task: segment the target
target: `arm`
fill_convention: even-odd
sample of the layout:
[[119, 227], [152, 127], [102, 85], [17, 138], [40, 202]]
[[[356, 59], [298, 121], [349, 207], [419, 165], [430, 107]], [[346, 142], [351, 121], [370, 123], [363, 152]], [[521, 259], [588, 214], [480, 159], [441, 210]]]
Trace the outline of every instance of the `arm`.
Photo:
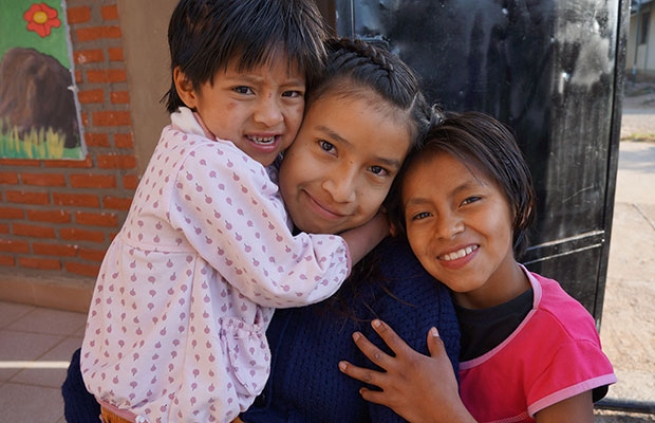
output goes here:
[[305, 305], [322, 300], [335, 292], [350, 272], [350, 258], [345, 240], [335, 235], [292, 234], [288, 218], [277, 187], [260, 164], [246, 158], [244, 153], [217, 143], [205, 143], [192, 149], [187, 147], [186, 155], [177, 166], [175, 175], [171, 175], [171, 194], [167, 204], [170, 223], [203, 259], [243, 295], [260, 305], [270, 307], [292, 307]]
[[537, 423], [594, 423], [592, 391], [586, 391], [582, 393], [549, 406], [540, 411], [535, 414], [535, 419]]
[[[459, 396], [454, 375], [443, 350], [443, 344], [434, 328], [430, 332], [427, 339], [430, 356], [422, 355], [411, 348], [387, 325], [380, 321], [373, 321], [373, 328], [394, 353], [395, 357], [386, 354], [374, 345], [359, 332], [352, 335], [358, 348], [374, 363], [385, 371], [381, 372], [355, 366], [347, 362], [338, 363], [341, 371], [349, 376], [366, 383], [378, 386], [382, 391], [374, 391], [367, 388], [361, 388], [360, 392], [363, 398], [369, 401], [387, 406], [411, 422], [459, 422], [472, 423], [476, 421], [465, 408]], [[590, 390], [551, 405], [535, 413], [537, 423], [575, 422], [593, 423], [593, 410], [592, 391]], [[439, 408], [432, 405], [439, 404]]]
[[390, 234], [390, 226], [385, 213], [378, 213], [375, 217], [366, 223], [356, 228], [344, 232], [339, 235], [346, 241], [350, 250], [352, 265], [356, 264], [374, 248], [379, 243]]
[[457, 382], [451, 363], [446, 354], [443, 343], [439, 338], [437, 330], [433, 328], [429, 333], [427, 339], [430, 356], [419, 354], [407, 345], [388, 325], [375, 319], [371, 325], [393, 352], [395, 357], [387, 354], [375, 346], [358, 331], [353, 335], [356, 345], [372, 362], [382, 368], [384, 372], [361, 368], [344, 361], [339, 363], [340, 370], [347, 375], [363, 382], [377, 386], [382, 391], [376, 391], [366, 388], [361, 388], [360, 392], [363, 398], [374, 403], [387, 406], [410, 422], [428, 422], [471, 423], [475, 421], [463, 404], [459, 396]]

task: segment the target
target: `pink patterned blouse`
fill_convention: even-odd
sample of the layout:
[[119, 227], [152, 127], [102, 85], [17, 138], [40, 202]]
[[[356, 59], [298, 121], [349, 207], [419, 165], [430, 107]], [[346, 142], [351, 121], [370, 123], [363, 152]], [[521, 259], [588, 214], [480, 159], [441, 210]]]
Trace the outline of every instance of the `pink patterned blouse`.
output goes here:
[[106, 253], [95, 288], [82, 349], [81, 366], [86, 386], [104, 406], [136, 422], [193, 422], [230, 421], [249, 406], [264, 386], [269, 373], [270, 355], [265, 333], [275, 308], [295, 307], [317, 302], [333, 294], [349, 274], [350, 260], [347, 244], [339, 236], [299, 234], [294, 237], [275, 180], [276, 171], [264, 167], [229, 142], [208, 138], [190, 110], [182, 109], [171, 115], [172, 125], [165, 128], [137, 191], [125, 223]]

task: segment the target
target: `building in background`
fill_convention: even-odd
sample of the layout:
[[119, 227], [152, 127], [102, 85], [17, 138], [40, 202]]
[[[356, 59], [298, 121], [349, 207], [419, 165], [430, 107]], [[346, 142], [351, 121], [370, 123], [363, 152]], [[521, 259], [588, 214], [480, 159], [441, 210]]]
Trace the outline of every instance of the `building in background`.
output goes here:
[[626, 72], [632, 79], [646, 77], [655, 78], [655, 0], [632, 0], [627, 48], [626, 67]]

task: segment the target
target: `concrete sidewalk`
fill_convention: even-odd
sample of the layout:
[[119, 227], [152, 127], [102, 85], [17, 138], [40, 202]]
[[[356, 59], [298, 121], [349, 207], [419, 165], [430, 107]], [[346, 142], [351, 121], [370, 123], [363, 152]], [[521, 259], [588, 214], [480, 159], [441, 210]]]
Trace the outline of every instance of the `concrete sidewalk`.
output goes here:
[[[618, 378], [618, 383], [610, 388], [608, 400], [623, 403], [655, 404], [655, 142], [622, 141], [620, 145], [619, 165], [607, 279], [600, 334], [603, 347], [613, 364]], [[606, 416], [596, 418], [600, 422], [655, 422], [655, 414], [601, 413]], [[648, 115], [655, 134], [655, 110]]]

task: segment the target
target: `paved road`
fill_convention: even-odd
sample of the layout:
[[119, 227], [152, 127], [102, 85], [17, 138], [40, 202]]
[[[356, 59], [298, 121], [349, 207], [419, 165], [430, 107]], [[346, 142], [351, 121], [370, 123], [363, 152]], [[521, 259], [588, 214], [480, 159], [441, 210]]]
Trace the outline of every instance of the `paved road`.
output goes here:
[[619, 161], [607, 279], [600, 334], [604, 349], [614, 365], [619, 381], [609, 391], [608, 400], [632, 406], [636, 405], [650, 409], [650, 413], [636, 413], [598, 411], [595, 422], [612, 423], [626, 423], [655, 422], [655, 141], [655, 95], [651, 94], [625, 98], [621, 132], [623, 139], [632, 134], [642, 135], [651, 141], [620, 141]]

